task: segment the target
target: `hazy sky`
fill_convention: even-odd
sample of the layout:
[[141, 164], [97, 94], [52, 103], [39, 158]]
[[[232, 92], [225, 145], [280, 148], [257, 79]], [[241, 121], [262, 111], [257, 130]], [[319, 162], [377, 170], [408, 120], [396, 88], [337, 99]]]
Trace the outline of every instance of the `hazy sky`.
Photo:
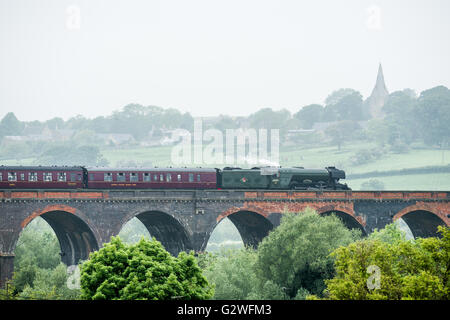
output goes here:
[[234, 115], [247, 115], [263, 107], [286, 108], [292, 112], [307, 104], [322, 103], [332, 90], [347, 87], [359, 90], [366, 99], [374, 86], [378, 64], [382, 63], [387, 87], [390, 92], [409, 87], [419, 92], [437, 85], [450, 86], [450, 0], [371, 0], [324, 0], [320, 1], [280, 0], [180, 0], [148, 1], [88, 0], [84, 1], [0, 0], [0, 118], [12, 110], [20, 120], [45, 120], [57, 116], [67, 119], [77, 114], [89, 117], [107, 115], [129, 103], [177, 108], [197, 116], [225, 114]]

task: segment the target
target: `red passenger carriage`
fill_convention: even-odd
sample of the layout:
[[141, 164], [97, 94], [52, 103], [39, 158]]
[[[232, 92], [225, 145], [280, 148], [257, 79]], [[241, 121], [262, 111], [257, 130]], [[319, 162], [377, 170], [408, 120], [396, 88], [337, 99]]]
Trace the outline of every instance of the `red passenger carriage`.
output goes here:
[[126, 169], [110, 168], [87, 168], [88, 176], [87, 186], [91, 189], [126, 188], [139, 189], [158, 189], [162, 188], [167, 189], [212, 189], [217, 187], [217, 177], [215, 169], [201, 168], [130, 168]]
[[17, 188], [30, 189], [57, 189], [80, 188], [84, 188], [83, 167], [53, 166], [0, 166], [0, 189], [13, 189]]

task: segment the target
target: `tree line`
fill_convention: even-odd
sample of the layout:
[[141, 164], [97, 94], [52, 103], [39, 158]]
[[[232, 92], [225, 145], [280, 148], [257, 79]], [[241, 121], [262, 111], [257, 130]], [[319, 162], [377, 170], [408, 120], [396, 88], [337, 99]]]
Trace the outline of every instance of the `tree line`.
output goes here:
[[[450, 138], [450, 90], [443, 85], [422, 91], [418, 97], [412, 89], [392, 92], [388, 97], [382, 109], [386, 116], [381, 119], [371, 119], [367, 103], [358, 91], [348, 88], [336, 90], [327, 97], [324, 104], [312, 104], [303, 107], [293, 114], [285, 109], [277, 110], [267, 107], [247, 116], [237, 117], [222, 114], [205, 125], [204, 130], [211, 126], [220, 130], [248, 127], [258, 129], [280, 129], [280, 137], [285, 141], [289, 129], [312, 129], [316, 123], [332, 122], [331, 126], [327, 127], [324, 139], [339, 146], [346, 141], [359, 140], [367, 140], [376, 142], [381, 146], [406, 146], [415, 141], [422, 141], [428, 146], [446, 147]], [[100, 116], [90, 120], [80, 115], [66, 120], [57, 117], [43, 122], [37, 121], [25, 122], [19, 121], [11, 111], [0, 122], [0, 139], [7, 135], [20, 135], [26, 132], [31, 133], [41, 132], [44, 128], [76, 130], [79, 134], [75, 139], [81, 141], [81, 144], [93, 144], [92, 133], [129, 133], [138, 141], [148, 138], [150, 132], [155, 136], [161, 135], [163, 129], [173, 129], [180, 128], [192, 131], [194, 119], [189, 112], [183, 113], [173, 108], [165, 109], [155, 106], [145, 106], [138, 104], [130, 104], [108, 116]], [[323, 143], [324, 141], [316, 136], [297, 138], [297, 143]], [[363, 128], [359, 123], [369, 121], [367, 126]]]

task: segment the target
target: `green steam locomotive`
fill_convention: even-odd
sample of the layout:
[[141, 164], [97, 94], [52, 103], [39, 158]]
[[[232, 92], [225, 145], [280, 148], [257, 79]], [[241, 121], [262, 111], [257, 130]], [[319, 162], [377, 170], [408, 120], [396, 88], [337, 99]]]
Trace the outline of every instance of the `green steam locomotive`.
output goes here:
[[218, 187], [224, 189], [272, 189], [313, 190], [352, 190], [345, 184], [339, 183], [339, 179], [345, 179], [345, 172], [334, 167], [327, 167], [324, 169], [306, 169], [302, 167], [293, 167], [289, 168], [275, 167], [256, 167], [249, 169], [243, 169], [235, 167], [226, 167], [222, 170], [217, 170], [217, 179]]

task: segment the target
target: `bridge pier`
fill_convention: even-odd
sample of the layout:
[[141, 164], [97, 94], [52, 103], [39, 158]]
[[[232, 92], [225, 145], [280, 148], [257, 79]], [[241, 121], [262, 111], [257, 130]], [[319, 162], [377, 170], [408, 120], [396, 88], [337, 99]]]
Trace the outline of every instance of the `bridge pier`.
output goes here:
[[0, 288], [4, 288], [5, 286], [7, 281], [12, 280], [13, 273], [14, 269], [14, 255], [12, 254], [0, 254]]

